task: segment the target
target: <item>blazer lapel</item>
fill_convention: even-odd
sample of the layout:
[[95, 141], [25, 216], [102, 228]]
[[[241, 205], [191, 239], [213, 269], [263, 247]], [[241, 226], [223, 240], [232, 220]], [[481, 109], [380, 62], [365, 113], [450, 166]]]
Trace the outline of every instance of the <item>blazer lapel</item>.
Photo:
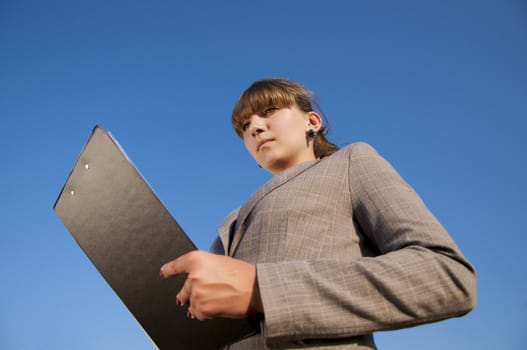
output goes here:
[[234, 227], [240, 208], [237, 208], [231, 212], [217, 228], [218, 233], [224, 249], [225, 255], [229, 254], [228, 253], [228, 249], [231, 233], [234, 229]]
[[235, 224], [234, 231], [232, 238], [228, 240], [228, 245], [224, 245], [226, 249], [227, 255], [232, 256], [242, 238], [245, 231], [244, 229], [247, 218], [257, 204], [268, 194], [318, 163], [318, 159], [312, 161], [308, 161], [289, 169], [283, 171], [275, 176], [253, 193], [245, 203], [239, 210]]

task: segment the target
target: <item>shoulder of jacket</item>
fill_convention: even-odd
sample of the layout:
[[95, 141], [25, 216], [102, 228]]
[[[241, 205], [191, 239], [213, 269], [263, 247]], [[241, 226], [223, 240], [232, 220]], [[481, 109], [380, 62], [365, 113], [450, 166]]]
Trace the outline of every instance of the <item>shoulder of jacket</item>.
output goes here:
[[338, 151], [343, 153], [341, 154], [346, 154], [348, 157], [352, 157], [374, 155], [378, 154], [374, 147], [369, 144], [365, 142], [356, 142], [345, 146]]

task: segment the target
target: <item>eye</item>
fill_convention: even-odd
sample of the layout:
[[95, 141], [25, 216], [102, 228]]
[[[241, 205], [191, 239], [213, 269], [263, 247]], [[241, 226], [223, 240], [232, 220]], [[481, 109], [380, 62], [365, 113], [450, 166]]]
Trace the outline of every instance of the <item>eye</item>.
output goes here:
[[277, 110], [279, 109], [279, 108], [272, 106], [267, 108], [266, 108], [263, 113], [263, 116], [267, 116], [271, 114]]
[[243, 123], [241, 128], [243, 132], [247, 131], [250, 125], [250, 123], [248, 122], [244, 122], [246, 123]]

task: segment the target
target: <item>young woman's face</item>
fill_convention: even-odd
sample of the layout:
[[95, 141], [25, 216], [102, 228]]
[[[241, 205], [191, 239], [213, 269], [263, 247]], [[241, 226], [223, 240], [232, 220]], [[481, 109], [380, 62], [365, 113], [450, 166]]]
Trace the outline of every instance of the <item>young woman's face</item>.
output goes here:
[[311, 129], [317, 131], [321, 125], [321, 118], [316, 113], [312, 112], [307, 113], [302, 111], [295, 105], [287, 108], [280, 108], [270, 107], [264, 111], [261, 115], [255, 114], [250, 117], [243, 125], [243, 137], [244, 143], [247, 149], [259, 165], [272, 173], [276, 174], [288, 168], [299, 164], [303, 162], [315, 159], [313, 148], [313, 142], [307, 142], [306, 137], [306, 132]]

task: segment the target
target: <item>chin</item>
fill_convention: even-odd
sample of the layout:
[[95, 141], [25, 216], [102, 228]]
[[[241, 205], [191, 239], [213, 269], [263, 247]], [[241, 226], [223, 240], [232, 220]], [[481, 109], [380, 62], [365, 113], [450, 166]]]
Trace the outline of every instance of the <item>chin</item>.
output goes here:
[[271, 162], [266, 162], [264, 167], [264, 165], [261, 166], [263, 167], [269, 171], [275, 174], [280, 172], [288, 168], [287, 163], [279, 160]]

